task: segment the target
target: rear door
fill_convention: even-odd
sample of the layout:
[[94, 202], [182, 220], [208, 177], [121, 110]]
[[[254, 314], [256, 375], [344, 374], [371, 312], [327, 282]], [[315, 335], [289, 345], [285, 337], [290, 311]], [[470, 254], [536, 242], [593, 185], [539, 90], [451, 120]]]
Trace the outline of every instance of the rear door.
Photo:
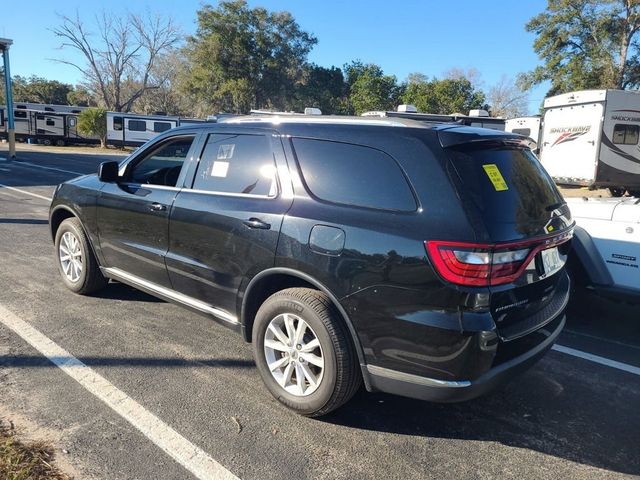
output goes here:
[[242, 283], [261, 271], [274, 265], [276, 248], [282, 220], [292, 202], [291, 186], [275, 173], [287, 168], [280, 139], [270, 131], [238, 131], [220, 128], [209, 134], [193, 175], [192, 188], [186, 188], [179, 192], [173, 205], [169, 225], [170, 243], [166, 261], [171, 282], [175, 290], [234, 315], [236, 311], [236, 295]]
[[589, 185], [594, 182], [596, 170], [601, 131], [603, 112], [603, 103], [586, 104], [549, 108], [544, 114], [543, 141], [540, 157], [541, 163], [547, 171], [559, 184]]

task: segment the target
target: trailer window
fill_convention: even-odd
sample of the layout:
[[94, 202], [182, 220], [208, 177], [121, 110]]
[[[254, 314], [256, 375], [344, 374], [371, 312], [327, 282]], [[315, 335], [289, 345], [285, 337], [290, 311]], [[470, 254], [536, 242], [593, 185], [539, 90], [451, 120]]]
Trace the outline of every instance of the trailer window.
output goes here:
[[517, 129], [513, 129], [512, 132], [513, 133], [521, 135], [528, 137], [530, 137], [531, 133], [531, 129], [527, 128], [521, 128]]
[[46, 125], [49, 126], [55, 126], [55, 124], [54, 120], [50, 119], [47, 119], [46, 121]]
[[27, 117], [27, 113], [28, 112], [24, 111], [15, 110], [14, 112], [14, 116], [17, 118], [25, 118]]
[[171, 129], [171, 124], [167, 122], [154, 122], [154, 132], [159, 133], [166, 131], [170, 129]]
[[636, 125], [616, 124], [614, 127], [613, 140], [613, 144], [634, 145], [638, 144], [638, 142], [640, 131], [640, 127]]
[[136, 120], [129, 120], [128, 123], [128, 130], [133, 131], [142, 131], [142, 132], [146, 131], [146, 121]]
[[118, 116], [114, 117], [113, 118], [113, 129], [117, 131], [121, 131], [123, 128], [123, 121], [122, 117]]

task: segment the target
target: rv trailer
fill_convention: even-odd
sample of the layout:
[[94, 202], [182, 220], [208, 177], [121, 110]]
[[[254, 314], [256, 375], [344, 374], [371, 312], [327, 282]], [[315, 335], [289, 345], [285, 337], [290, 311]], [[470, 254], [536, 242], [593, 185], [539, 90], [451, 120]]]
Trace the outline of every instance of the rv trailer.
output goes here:
[[[85, 136], [80, 134], [77, 128], [78, 114], [69, 112], [53, 112], [49, 110], [21, 108], [26, 104], [20, 104], [20, 108], [14, 108], [14, 120], [16, 140], [21, 142], [30, 141], [50, 145], [64, 146], [68, 143], [94, 143], [98, 141], [97, 137]], [[7, 136], [6, 107], [0, 107], [0, 138], [6, 138]]]
[[160, 115], [142, 115], [130, 113], [118, 112], [107, 112], [107, 143], [116, 146], [140, 146], [160, 133], [180, 125], [180, 121], [179, 117]]
[[540, 144], [541, 128], [541, 117], [537, 115], [535, 116], [526, 116], [507, 119], [505, 123], [505, 131], [521, 135], [528, 137], [538, 145]]
[[542, 142], [540, 156], [541, 163], [558, 184], [565, 185], [587, 186], [592, 188], [607, 187], [614, 196], [621, 196], [627, 190], [636, 196], [640, 191], [640, 93], [617, 90], [587, 90], [567, 93], [545, 99], [544, 108]]

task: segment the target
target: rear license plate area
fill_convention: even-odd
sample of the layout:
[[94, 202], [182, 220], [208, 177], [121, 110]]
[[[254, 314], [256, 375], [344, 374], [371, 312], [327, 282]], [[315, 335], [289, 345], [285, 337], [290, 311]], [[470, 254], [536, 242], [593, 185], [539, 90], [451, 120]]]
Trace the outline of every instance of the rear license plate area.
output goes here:
[[541, 251], [539, 255], [540, 259], [539, 265], [540, 267], [540, 277], [545, 278], [559, 271], [564, 265], [566, 257], [559, 252], [558, 247], [553, 247]]

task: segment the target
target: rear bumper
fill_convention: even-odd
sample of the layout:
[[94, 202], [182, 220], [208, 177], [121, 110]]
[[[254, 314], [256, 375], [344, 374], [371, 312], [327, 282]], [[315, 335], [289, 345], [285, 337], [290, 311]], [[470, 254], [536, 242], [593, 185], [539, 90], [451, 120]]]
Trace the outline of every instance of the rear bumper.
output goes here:
[[533, 348], [492, 368], [477, 378], [471, 381], [451, 381], [441, 380], [410, 374], [372, 365], [366, 367], [371, 389], [398, 395], [425, 400], [439, 402], [458, 402], [467, 400], [480, 396], [505, 383], [513, 377], [529, 368], [543, 356], [552, 346], [565, 325], [565, 319], [564, 315], [536, 332], [545, 335], [545, 339]]

